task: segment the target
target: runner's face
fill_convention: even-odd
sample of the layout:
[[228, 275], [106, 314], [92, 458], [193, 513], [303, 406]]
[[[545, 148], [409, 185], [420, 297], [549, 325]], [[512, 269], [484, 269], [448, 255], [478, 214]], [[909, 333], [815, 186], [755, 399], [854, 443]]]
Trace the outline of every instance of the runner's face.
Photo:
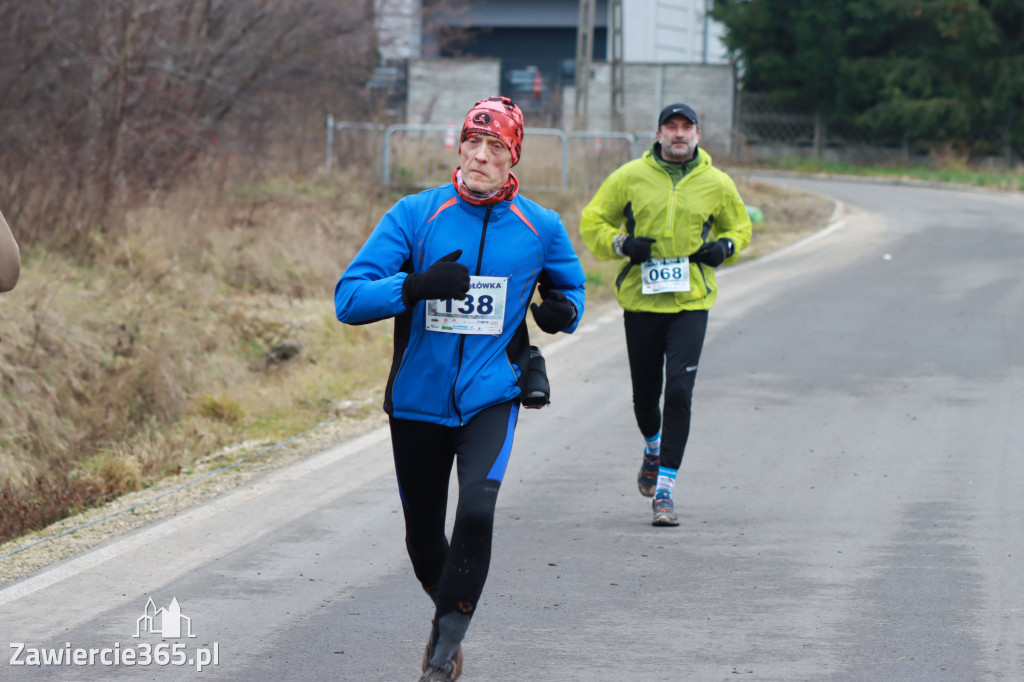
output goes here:
[[506, 185], [512, 166], [512, 158], [510, 150], [499, 138], [488, 135], [477, 135], [469, 136], [459, 147], [460, 161], [463, 179], [467, 187], [475, 192], [487, 194], [495, 191]]
[[676, 114], [668, 118], [657, 131], [657, 137], [662, 146], [662, 156], [667, 162], [682, 163], [692, 158], [700, 138], [699, 128], [691, 121], [683, 115]]

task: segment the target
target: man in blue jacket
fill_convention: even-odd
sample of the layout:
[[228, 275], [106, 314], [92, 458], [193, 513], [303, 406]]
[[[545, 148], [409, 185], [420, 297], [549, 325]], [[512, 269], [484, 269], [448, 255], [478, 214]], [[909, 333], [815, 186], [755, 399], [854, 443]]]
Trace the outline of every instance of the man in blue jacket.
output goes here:
[[[422, 666], [421, 682], [457, 679], [463, 666], [462, 641], [478, 603], [488, 571], [497, 494], [507, 465], [531, 354], [525, 316], [529, 306], [538, 327], [546, 333], [574, 332], [584, 309], [585, 275], [559, 216], [518, 194], [518, 181], [510, 169], [519, 161], [524, 130], [522, 112], [508, 97], [494, 97], [478, 102], [466, 115], [459, 146], [460, 165], [449, 184], [401, 199], [382, 219], [336, 285], [335, 300], [337, 319], [353, 325], [395, 317], [394, 356], [383, 405], [389, 416], [395, 465], [406, 525], [406, 545], [416, 575], [436, 607]], [[457, 462], [459, 497], [450, 543], [445, 534], [447, 491], [453, 462]], [[537, 282], [542, 303], [529, 304]]]

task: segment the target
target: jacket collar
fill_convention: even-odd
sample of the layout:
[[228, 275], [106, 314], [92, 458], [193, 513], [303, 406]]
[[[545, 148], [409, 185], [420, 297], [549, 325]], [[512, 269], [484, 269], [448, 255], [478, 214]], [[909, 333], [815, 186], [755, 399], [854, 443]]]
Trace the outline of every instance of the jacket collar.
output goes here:
[[502, 215], [511, 209], [513, 201], [503, 200], [489, 206], [475, 204], [468, 201], [460, 195], [453, 182], [445, 186], [450, 191], [451, 196], [455, 198], [459, 207], [472, 215], [482, 219], [490, 208], [492, 219]]
[[710, 166], [712, 162], [710, 155], [698, 146], [692, 159], [683, 163], [674, 163], [665, 161], [660, 158], [660, 142], [654, 141], [649, 149], [645, 151], [642, 157], [648, 164], [668, 174], [675, 184], [688, 175], [706, 166]]

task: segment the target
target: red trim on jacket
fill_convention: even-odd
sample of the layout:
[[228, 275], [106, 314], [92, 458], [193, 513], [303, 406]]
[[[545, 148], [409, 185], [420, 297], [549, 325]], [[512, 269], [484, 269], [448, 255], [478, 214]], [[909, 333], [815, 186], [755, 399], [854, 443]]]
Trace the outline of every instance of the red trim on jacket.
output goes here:
[[511, 207], [512, 212], [516, 214], [534, 233], [536, 235], [539, 237], [539, 234], [535, 228], [516, 205], [513, 203]]
[[432, 221], [436, 216], [444, 210], [451, 207], [457, 203], [457, 197], [452, 197], [442, 204], [435, 212], [426, 222], [428, 223]]

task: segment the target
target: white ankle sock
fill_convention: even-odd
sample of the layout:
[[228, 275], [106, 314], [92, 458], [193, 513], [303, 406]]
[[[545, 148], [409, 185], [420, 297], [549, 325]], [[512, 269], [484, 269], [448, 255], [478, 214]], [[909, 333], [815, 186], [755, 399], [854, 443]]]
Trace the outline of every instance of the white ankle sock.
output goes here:
[[644, 439], [645, 443], [645, 453], [654, 456], [660, 456], [660, 451], [661, 435], [659, 431], [656, 435], [649, 439], [645, 437]]
[[664, 492], [671, 498], [674, 488], [674, 486], [678, 470], [665, 467], [659, 467], [659, 472], [656, 490], [656, 495]]

